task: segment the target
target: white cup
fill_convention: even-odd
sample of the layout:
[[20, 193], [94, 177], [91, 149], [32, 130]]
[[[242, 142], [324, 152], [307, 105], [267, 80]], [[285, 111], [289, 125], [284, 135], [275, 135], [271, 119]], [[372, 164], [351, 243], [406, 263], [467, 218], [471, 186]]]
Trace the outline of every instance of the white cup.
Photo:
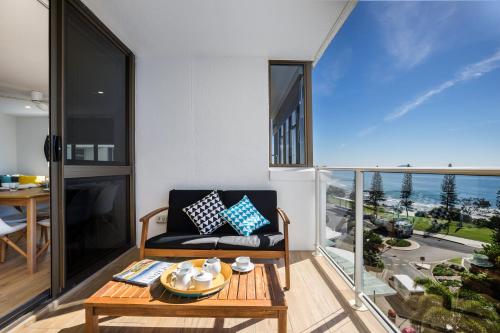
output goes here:
[[248, 268], [250, 265], [250, 258], [246, 256], [241, 256], [243, 257], [237, 257], [235, 261], [238, 268], [244, 270], [248, 269]]

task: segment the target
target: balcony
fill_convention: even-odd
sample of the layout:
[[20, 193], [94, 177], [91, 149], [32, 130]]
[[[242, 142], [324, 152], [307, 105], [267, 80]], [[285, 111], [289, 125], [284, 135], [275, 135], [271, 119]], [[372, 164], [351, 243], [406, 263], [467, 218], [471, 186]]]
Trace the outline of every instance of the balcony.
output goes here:
[[[287, 327], [289, 332], [420, 332], [500, 332], [499, 275], [500, 169], [420, 168], [343, 168], [313, 167], [313, 149], [313, 131], [323, 143], [337, 142], [340, 151], [349, 144], [318, 135], [326, 119], [312, 119], [312, 71], [346, 22], [358, 1], [220, 0], [216, 1], [54, 0], [29, 0], [44, 12], [38, 16], [50, 42], [50, 57], [38, 71], [51, 74], [42, 87], [49, 100], [18, 98], [19, 119], [31, 114], [29, 102], [39, 107], [46, 119], [41, 135], [28, 145], [19, 140], [31, 131], [27, 122], [6, 115], [0, 123], [12, 131], [0, 130], [9, 154], [1, 154], [2, 160], [16, 161], [17, 165], [1, 166], [0, 176], [20, 175], [19, 157], [29, 156], [29, 164], [35, 164], [26, 147], [35, 147], [44, 168], [49, 163], [50, 184], [44, 193], [50, 220], [38, 219], [33, 209], [18, 209], [17, 185], [2, 188], [8, 204], [30, 219], [25, 235], [10, 233], [22, 252], [10, 244], [0, 271], [0, 329], [9, 326], [15, 332], [82, 332], [85, 328], [84, 301], [121, 269], [138, 259], [141, 240], [166, 233], [173, 225], [166, 215], [155, 217], [143, 233], [140, 217], [169, 203], [171, 189], [276, 190], [279, 205], [290, 216], [289, 239], [280, 251], [267, 251], [259, 259], [280, 252], [276, 263], [282, 282], [286, 280], [283, 259], [291, 248], [291, 289], [285, 292], [289, 308]], [[119, 317], [104, 316], [98, 319], [105, 332], [251, 332], [276, 331], [276, 320]], [[398, 112], [385, 115], [386, 125], [405, 131], [396, 123], [388, 123], [437, 94], [500, 67], [498, 52], [457, 72], [457, 76], [432, 89]], [[371, 107], [349, 120], [335, 119], [336, 130], [352, 120], [370, 121], [370, 126], [359, 132], [344, 128], [345, 132], [357, 134], [360, 145], [368, 142], [368, 134], [382, 130]], [[49, 49], [26, 52], [20, 49], [1, 65], [32, 79], [36, 73], [18, 61], [26, 54], [49, 55]], [[7, 28], [8, 37], [29, 46], [42, 39], [18, 28]], [[352, 61], [357, 73], [368, 74], [360, 65], [368, 53], [361, 47], [359, 61]], [[350, 107], [326, 102], [326, 109], [345, 110], [342, 117], [351, 117]], [[425, 133], [433, 130], [429, 121], [413, 127]], [[372, 94], [381, 100], [397, 96], [391, 88], [387, 94]], [[44, 158], [39, 146], [49, 132], [46, 154]], [[27, 22], [26, 11], [16, 10], [20, 18], [10, 21]], [[487, 121], [476, 124], [489, 129], [500, 122]], [[338, 72], [324, 80], [332, 88]], [[348, 93], [342, 98], [370, 101]], [[378, 21], [385, 11], [370, 11]], [[335, 150], [324, 153], [340, 162]], [[448, 130], [462, 136], [462, 126]], [[496, 141], [475, 136], [478, 143]], [[348, 164], [361, 154], [354, 150]], [[412, 39], [398, 38], [405, 47]], [[350, 25], [360, 28], [364, 18]], [[157, 253], [158, 258], [177, 260]], [[344, 133], [324, 127], [322, 131]], [[333, 60], [342, 60], [335, 50]], [[467, 123], [468, 117], [453, 117]], [[348, 78], [359, 87], [355, 76]], [[18, 1], [9, 3], [15, 10]]]
[[[451, 328], [467, 331], [471, 327], [478, 327], [488, 332], [499, 324], [493, 309], [497, 303], [494, 284], [498, 272], [488, 257], [482, 256], [483, 246], [491, 243], [498, 211], [496, 207], [496, 192], [491, 190], [498, 181], [498, 170], [475, 169], [371, 168], [352, 169], [338, 168], [270, 169], [270, 185], [280, 193], [280, 205], [286, 208], [293, 220], [290, 229], [292, 247], [310, 247], [311, 251], [292, 251], [292, 289], [286, 292], [289, 309], [288, 328], [290, 332], [409, 332], [413, 329], [425, 332], [445, 332]], [[71, 332], [81, 330], [84, 322], [82, 302], [116, 272], [138, 255], [134, 250], [110, 266], [80, 290], [62, 298], [58, 304], [32, 318], [17, 330], [21, 332], [36, 332], [50, 329]], [[275, 330], [276, 320], [155, 319], [133, 318], [103, 318], [99, 323], [110, 331], [124, 327], [161, 328], [167, 332], [183, 328], [196, 332], [202, 328], [222, 332]], [[440, 197], [446, 193], [443, 183], [445, 179], [454, 179], [448, 175], [455, 176], [456, 200], [448, 230], [448, 212], [443, 210]], [[408, 206], [408, 217], [400, 199], [404, 175], [412, 174], [412, 204]], [[383, 196], [376, 208], [370, 199], [373, 194], [373, 174], [381, 175]], [[284, 267], [277, 261], [281, 280], [284, 281]], [[425, 181], [433, 178], [431, 188]], [[477, 196], [466, 198], [465, 193]]]

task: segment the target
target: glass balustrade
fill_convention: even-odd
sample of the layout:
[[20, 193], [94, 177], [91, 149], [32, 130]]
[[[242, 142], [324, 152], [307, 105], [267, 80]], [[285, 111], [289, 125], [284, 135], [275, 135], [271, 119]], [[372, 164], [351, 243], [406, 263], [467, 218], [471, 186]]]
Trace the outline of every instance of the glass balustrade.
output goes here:
[[355, 287], [355, 270], [360, 269], [361, 277], [357, 290], [363, 290], [360, 298], [385, 316], [385, 320], [396, 330], [406, 332], [500, 332], [500, 176], [485, 176], [483, 170], [467, 171], [467, 176], [451, 168], [448, 175], [443, 169], [436, 173], [425, 173], [421, 170], [383, 172], [372, 169], [361, 169], [363, 176], [363, 202], [361, 223], [363, 260], [358, 263], [355, 256], [356, 236], [356, 191], [354, 170], [323, 168], [317, 173], [320, 177], [319, 186], [319, 247]]

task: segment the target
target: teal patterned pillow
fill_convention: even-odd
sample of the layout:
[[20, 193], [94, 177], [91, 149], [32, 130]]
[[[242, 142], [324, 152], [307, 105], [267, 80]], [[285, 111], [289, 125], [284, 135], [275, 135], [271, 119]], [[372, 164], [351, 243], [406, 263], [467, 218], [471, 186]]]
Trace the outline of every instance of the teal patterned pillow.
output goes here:
[[238, 233], [240, 235], [245, 236], [249, 236], [256, 230], [270, 223], [254, 206], [246, 195], [239, 201], [239, 202], [231, 207], [220, 212], [219, 211], [219, 215], [223, 217]]

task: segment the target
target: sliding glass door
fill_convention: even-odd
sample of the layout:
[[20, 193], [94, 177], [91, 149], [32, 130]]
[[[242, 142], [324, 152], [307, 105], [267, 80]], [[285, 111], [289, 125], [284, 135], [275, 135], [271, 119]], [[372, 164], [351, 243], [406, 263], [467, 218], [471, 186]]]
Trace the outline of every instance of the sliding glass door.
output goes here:
[[58, 230], [53, 230], [59, 236], [58, 249], [59, 257], [53, 266], [54, 272], [59, 272], [53, 278], [53, 284], [58, 285], [60, 291], [69, 289], [117, 257], [135, 244], [134, 175], [134, 84], [134, 57], [130, 50], [84, 6], [79, 1], [62, 0], [53, 2], [52, 29], [52, 80], [54, 92], [53, 106], [57, 111], [52, 118], [53, 165], [52, 176], [58, 180], [51, 184], [58, 196], [51, 201], [57, 208]]

